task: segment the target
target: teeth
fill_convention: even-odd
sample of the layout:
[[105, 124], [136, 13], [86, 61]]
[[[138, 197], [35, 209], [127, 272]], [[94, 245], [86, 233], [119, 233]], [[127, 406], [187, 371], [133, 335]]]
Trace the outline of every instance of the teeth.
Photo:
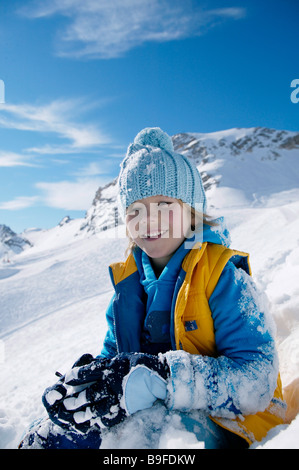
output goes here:
[[168, 231], [166, 230], [163, 231], [155, 232], [150, 233], [152, 234], [146, 235], [148, 234], [141, 235], [141, 238], [155, 238], [161, 235], [161, 236], [165, 234]]

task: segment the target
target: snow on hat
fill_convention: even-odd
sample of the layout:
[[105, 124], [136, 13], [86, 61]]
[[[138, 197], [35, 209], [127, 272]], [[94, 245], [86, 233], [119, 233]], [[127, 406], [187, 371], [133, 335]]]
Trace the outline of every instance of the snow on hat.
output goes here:
[[121, 168], [118, 180], [120, 210], [123, 217], [127, 208], [136, 201], [152, 196], [162, 195], [181, 200], [190, 206], [201, 212], [205, 212], [206, 206], [206, 198], [201, 177], [196, 167], [190, 159], [180, 154], [175, 152], [171, 138], [163, 131], [157, 127], [152, 128], [146, 128], [139, 132], [135, 138], [133, 143], [129, 145], [126, 156], [121, 164]]

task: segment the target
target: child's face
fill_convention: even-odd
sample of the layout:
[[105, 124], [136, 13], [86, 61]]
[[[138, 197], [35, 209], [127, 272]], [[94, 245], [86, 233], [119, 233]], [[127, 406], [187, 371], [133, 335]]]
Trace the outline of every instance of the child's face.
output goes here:
[[128, 208], [126, 218], [126, 223], [129, 234], [134, 242], [153, 259], [164, 258], [170, 259], [171, 256], [182, 243], [188, 235], [191, 226], [190, 213], [188, 206], [184, 205], [176, 199], [163, 196], [152, 196], [135, 202]]

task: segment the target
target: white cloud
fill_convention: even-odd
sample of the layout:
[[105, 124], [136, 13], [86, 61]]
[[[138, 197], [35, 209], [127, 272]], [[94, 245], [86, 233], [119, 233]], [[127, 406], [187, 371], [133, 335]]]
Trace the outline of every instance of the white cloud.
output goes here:
[[89, 176], [87, 176], [88, 172], [88, 168], [86, 168], [86, 174], [73, 181], [45, 182], [40, 182], [35, 184], [35, 188], [39, 190], [39, 195], [29, 197], [21, 196], [9, 201], [0, 202], [0, 210], [8, 210], [10, 211], [21, 210], [32, 207], [38, 203], [40, 207], [44, 206], [58, 209], [69, 210], [87, 211], [90, 207], [94, 198], [96, 192], [100, 186], [104, 186], [109, 181], [103, 177], [99, 176], [92, 176], [92, 173], [97, 174], [96, 168], [89, 167]]
[[40, 0], [34, 2], [22, 9], [22, 13], [32, 18], [50, 17], [56, 15], [61, 15], [69, 19], [64, 31], [59, 36], [59, 54], [63, 56], [98, 58], [110, 59], [122, 56], [129, 50], [146, 42], [166, 42], [204, 34], [208, 28], [222, 21], [229, 19], [239, 19], [245, 16], [245, 8], [226, 8], [206, 10], [198, 6], [197, 2], [190, 0], [87, 0]]
[[74, 181], [46, 182], [40, 182], [35, 185], [43, 194], [41, 197], [44, 203], [45, 204], [50, 207], [67, 210], [80, 210], [84, 211], [89, 209], [94, 198], [95, 194], [99, 187], [107, 183], [107, 181], [102, 178], [99, 177], [95, 178], [79, 178]]
[[[109, 142], [109, 137], [93, 124], [84, 123], [80, 122], [80, 115], [96, 104], [89, 104], [81, 99], [74, 99], [64, 100], [55, 100], [47, 104], [42, 105], [22, 104], [11, 104], [6, 103], [1, 106], [0, 121], [0, 127], [19, 130], [53, 134], [66, 142], [61, 145], [47, 144], [41, 147], [33, 147], [27, 151], [42, 154], [71, 153], [84, 150], [88, 150], [98, 146], [108, 144]], [[74, 120], [77, 116], [77, 121]]]
[[98, 176], [102, 174], [103, 174], [103, 165], [97, 162], [91, 162], [85, 167], [80, 169], [77, 174], [81, 177], [89, 177]]
[[32, 158], [27, 155], [19, 154], [20, 153], [9, 152], [2, 150], [0, 152], [0, 167], [10, 167], [23, 166], [34, 167], [38, 165], [36, 165], [29, 160]]
[[[103, 146], [107, 146], [110, 141], [109, 137], [94, 125], [82, 121], [82, 114], [100, 103], [91, 103], [82, 99], [71, 100], [56, 100], [46, 104], [39, 105], [6, 103], [1, 106], [0, 115], [0, 127], [4, 128], [31, 132], [40, 134], [39, 138], [44, 138], [44, 145], [24, 149], [19, 153], [0, 150], [0, 167], [35, 166], [41, 166], [36, 163], [38, 155], [48, 154], [46, 155], [76, 154], [81, 156], [87, 153], [98, 153]], [[75, 173], [70, 174], [71, 181], [47, 182], [40, 182], [35, 185], [35, 189], [39, 190], [38, 196], [30, 197], [21, 196], [9, 201], [0, 202], [0, 210], [21, 210], [33, 206], [38, 202], [40, 205], [68, 210], [87, 210], [90, 206], [97, 190], [100, 186], [108, 182], [105, 176], [108, 172], [109, 158], [100, 164], [96, 161], [88, 163]], [[71, 161], [59, 160], [60, 163], [67, 164]], [[55, 156], [51, 160], [55, 160]]]
[[21, 197], [23, 196], [13, 199], [13, 200], [0, 203], [0, 210], [20, 210], [34, 206], [39, 199], [39, 197], [38, 196], [26, 197]]

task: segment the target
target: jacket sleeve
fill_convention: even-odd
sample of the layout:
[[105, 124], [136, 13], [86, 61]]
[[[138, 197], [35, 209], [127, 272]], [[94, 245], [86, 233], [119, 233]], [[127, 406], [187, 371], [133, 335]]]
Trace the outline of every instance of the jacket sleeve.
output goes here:
[[108, 329], [105, 337], [103, 342], [103, 346], [101, 352], [97, 357], [100, 358], [100, 357], [111, 358], [117, 355], [117, 347], [116, 340], [114, 332], [114, 325], [113, 306], [113, 302], [115, 295], [116, 294], [114, 294], [107, 308], [106, 315], [107, 325], [108, 323]]
[[228, 262], [209, 301], [214, 323], [215, 337], [218, 356], [214, 357], [195, 355], [182, 351], [171, 351], [165, 354], [171, 371], [171, 376], [168, 387], [168, 404], [170, 408], [188, 411], [192, 409], [199, 409], [204, 410], [213, 416], [231, 418], [238, 416], [252, 414], [265, 410], [272, 398], [277, 383], [278, 369], [278, 362], [274, 340], [275, 329], [274, 324], [267, 310], [267, 303], [265, 297], [258, 293], [251, 277], [241, 269], [237, 269], [232, 262]]

